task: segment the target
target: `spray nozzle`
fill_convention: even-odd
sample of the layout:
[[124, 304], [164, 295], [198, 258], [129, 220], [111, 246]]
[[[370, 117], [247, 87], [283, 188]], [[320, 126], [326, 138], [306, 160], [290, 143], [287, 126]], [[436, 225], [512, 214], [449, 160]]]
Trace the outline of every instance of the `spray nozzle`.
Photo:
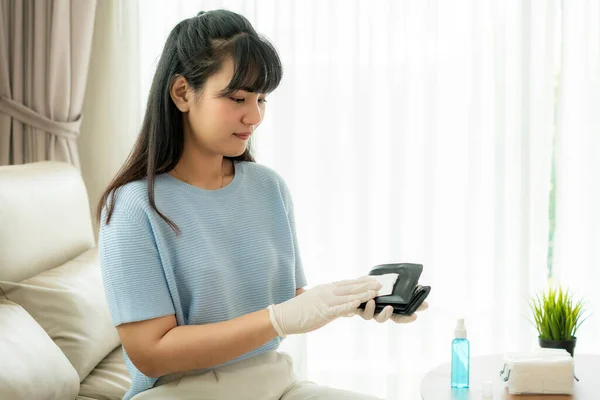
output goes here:
[[464, 318], [461, 318], [457, 320], [457, 322], [455, 330], [455, 337], [458, 338], [465, 338], [467, 337], [467, 333], [465, 325]]

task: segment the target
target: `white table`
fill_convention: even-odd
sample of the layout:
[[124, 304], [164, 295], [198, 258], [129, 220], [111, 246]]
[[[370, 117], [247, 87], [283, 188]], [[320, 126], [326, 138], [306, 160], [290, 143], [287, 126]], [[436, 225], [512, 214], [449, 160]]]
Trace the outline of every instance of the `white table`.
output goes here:
[[423, 400], [482, 400], [482, 386], [485, 381], [491, 381], [493, 385], [493, 400], [600, 400], [600, 355], [579, 355], [575, 353], [575, 375], [580, 380], [575, 382], [575, 392], [574, 396], [566, 395], [510, 395], [505, 387], [505, 383], [500, 378], [499, 373], [503, 366], [503, 356], [499, 354], [477, 357], [472, 357], [470, 371], [470, 389], [451, 389], [450, 384], [450, 363], [443, 364], [427, 373], [421, 383], [421, 395]]

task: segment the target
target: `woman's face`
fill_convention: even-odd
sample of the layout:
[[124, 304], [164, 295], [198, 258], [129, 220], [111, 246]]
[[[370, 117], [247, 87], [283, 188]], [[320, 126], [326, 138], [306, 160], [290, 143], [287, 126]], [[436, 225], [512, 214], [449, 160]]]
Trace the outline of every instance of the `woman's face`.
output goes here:
[[223, 64], [222, 69], [208, 78], [203, 89], [198, 96], [192, 92], [187, 96], [189, 111], [184, 113], [184, 132], [186, 143], [196, 147], [203, 152], [212, 155], [217, 154], [229, 157], [240, 156], [245, 150], [250, 137], [263, 120], [265, 109], [265, 95], [242, 90], [234, 93], [228, 97], [220, 97], [219, 93], [228, 86], [233, 76], [234, 70], [233, 60], [228, 59]]

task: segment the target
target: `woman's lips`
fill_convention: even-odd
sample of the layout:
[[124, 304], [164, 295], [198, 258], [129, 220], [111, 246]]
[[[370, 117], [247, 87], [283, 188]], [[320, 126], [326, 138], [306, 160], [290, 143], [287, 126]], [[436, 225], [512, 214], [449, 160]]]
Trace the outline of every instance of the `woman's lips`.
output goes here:
[[234, 133], [235, 136], [243, 140], [248, 140], [252, 134], [251, 132], [242, 132], [240, 133]]

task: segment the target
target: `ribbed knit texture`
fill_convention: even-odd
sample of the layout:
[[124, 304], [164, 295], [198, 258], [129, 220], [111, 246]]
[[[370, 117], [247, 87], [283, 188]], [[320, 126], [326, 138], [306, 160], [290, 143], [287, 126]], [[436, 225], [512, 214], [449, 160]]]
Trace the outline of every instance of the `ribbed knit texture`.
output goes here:
[[[158, 209], [182, 229], [180, 237], [149, 207], [146, 180], [129, 183], [117, 191], [115, 207], [110, 223], [106, 226], [104, 214], [100, 228], [99, 249], [103, 278], [108, 305], [115, 325], [175, 314], [178, 325], [205, 324], [229, 320], [293, 298], [296, 289], [307, 285], [298, 252], [291, 197], [283, 179], [270, 168], [255, 163], [241, 162], [235, 164], [235, 174], [233, 180], [221, 190], [205, 190], [189, 185], [165, 173], [155, 178], [155, 199]], [[153, 386], [157, 379], [145, 376], [133, 365], [125, 351], [125, 360], [132, 379], [132, 386], [123, 399], [128, 399]], [[229, 362], [230, 363], [277, 348], [281, 339], [276, 338], [263, 346]]]

